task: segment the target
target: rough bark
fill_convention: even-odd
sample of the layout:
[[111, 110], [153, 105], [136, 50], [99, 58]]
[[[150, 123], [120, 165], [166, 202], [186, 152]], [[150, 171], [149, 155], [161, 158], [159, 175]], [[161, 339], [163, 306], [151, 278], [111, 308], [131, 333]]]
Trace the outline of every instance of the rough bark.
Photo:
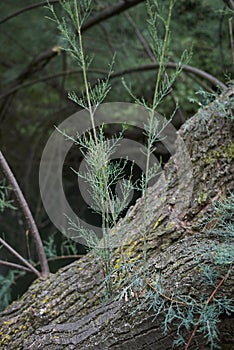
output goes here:
[[[185, 171], [181, 182], [178, 178], [178, 163], [184, 156], [184, 149], [176, 142], [176, 152], [170, 159], [164, 170], [168, 188], [164, 188], [160, 180], [151, 188], [147, 200], [146, 230], [147, 234], [147, 267], [150, 277], [160, 271], [165, 295], [171, 297], [178, 288], [183, 295], [198, 296], [205, 292], [209, 296], [213, 289], [208, 288], [201, 277], [197, 260], [198, 248], [209, 244], [212, 251], [212, 241], [219, 243], [220, 238], [208, 235], [199, 223], [206, 216], [213, 213], [212, 204], [215, 200], [225, 198], [228, 191], [234, 190], [233, 167], [233, 144], [232, 137], [233, 127], [230, 119], [226, 118], [233, 103], [234, 89], [227, 91], [219, 100], [212, 103], [184, 124], [179, 133], [183, 139], [189, 152], [193, 173], [193, 194], [188, 207], [186, 204], [188, 189], [192, 184]], [[51, 275], [49, 279], [35, 281], [21, 299], [12, 303], [0, 316], [1, 330], [1, 349], [132, 349], [167, 349], [171, 349], [176, 331], [176, 325], [172, 326], [168, 335], [164, 335], [161, 328], [163, 315], [154, 320], [154, 313], [143, 307], [132, 315], [132, 313], [140, 303], [134, 295], [118, 300], [114, 297], [104, 302], [103, 274], [91, 253], [81, 259]], [[117, 230], [126, 243], [124, 250], [133, 259], [141, 254], [143, 241], [138, 229], [142, 224], [143, 200], [139, 199], [136, 204], [119, 223]], [[232, 349], [234, 338], [234, 316], [223, 315], [220, 320], [219, 327], [222, 349]], [[219, 295], [232, 296], [234, 291], [234, 279], [233, 275], [220, 287]], [[202, 334], [197, 333], [189, 349], [210, 349]], [[184, 333], [187, 340], [192, 329]]]

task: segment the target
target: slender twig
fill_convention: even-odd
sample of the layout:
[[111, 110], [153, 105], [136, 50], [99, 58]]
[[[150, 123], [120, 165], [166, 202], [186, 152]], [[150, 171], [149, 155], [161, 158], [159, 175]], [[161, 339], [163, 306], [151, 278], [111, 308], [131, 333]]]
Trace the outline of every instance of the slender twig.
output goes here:
[[129, 22], [131, 24], [135, 31], [137, 36], [143, 47], [146, 53], [150, 59], [153, 63], [156, 63], [156, 60], [154, 56], [150, 47], [142, 34], [136, 25], [131, 16], [127, 13], [125, 15]]
[[[153, 53], [144, 36], [140, 31], [136, 25], [134, 21], [131, 16], [127, 13], [125, 15], [129, 22], [132, 26], [134, 28], [135, 32], [145, 51], [148, 56], [152, 62], [153, 63], [157, 63], [157, 62]], [[180, 107], [178, 107], [177, 110], [178, 113], [182, 122], [184, 122], [186, 119]], [[171, 96], [175, 106], [175, 108], [177, 107], [177, 103], [176, 98], [172, 90], [172, 88], [169, 93], [170, 93]], [[165, 81], [165, 75], [164, 73], [163, 78]]]
[[49, 269], [47, 260], [42, 242], [36, 225], [30, 210], [23, 194], [10, 168], [8, 164], [1, 151], [0, 152], [0, 166], [8, 182], [11, 186], [14, 192], [19, 205], [23, 213], [27, 223], [29, 229], [33, 237], [35, 244], [38, 256], [41, 266], [41, 277], [48, 277], [49, 273]]
[[[117, 15], [123, 11], [127, 10], [127, 9], [136, 5], [146, 0], [129, 0], [127, 1], [122, 1], [112, 6], [107, 6], [109, 7], [104, 8], [104, 10], [97, 14], [92, 17], [85, 22], [83, 27], [82, 30], [85, 30], [99, 23], [104, 20], [116, 15]], [[25, 7], [16, 12], [15, 12], [8, 16], [0, 20], [0, 24], [4, 23], [9, 20], [19, 15], [31, 10], [47, 5], [48, 3], [52, 5], [53, 4], [59, 3], [59, 0], [52, 0], [48, 1], [45, 1]]]
[[234, 11], [234, 1], [232, 0], [223, 0], [226, 5], [232, 10]]
[[[39, 3], [30, 5], [19, 10], [15, 12], [0, 20], [0, 24], [4, 23], [13, 18], [17, 17], [19, 15], [29, 11], [37, 8], [40, 7], [44, 6], [48, 4], [48, 1], [44, 1]], [[52, 4], [59, 3], [59, 0], [50, 0], [49, 3]]]
[[41, 277], [41, 276], [40, 272], [36, 269], [35, 269], [33, 265], [32, 265], [25, 259], [14, 249], [0, 237], [0, 243], [9, 251], [15, 256], [26, 266], [33, 272], [38, 276], [36, 277]]
[[14, 263], [6, 261], [0, 260], [0, 265], [3, 265], [11, 267], [16, 269], [25, 271], [29, 272], [33, 272], [32, 271], [30, 268]]
[[[34, 272], [31, 268], [25, 267], [25, 266], [10, 262], [6, 261], [0, 260], [0, 265], [3, 265], [11, 267], [16, 269], [25, 271], [30, 272]], [[48, 262], [56, 261], [60, 260], [75, 259], [84, 257], [85, 256], [80, 254], [77, 254], [73, 255], [68, 255], [58, 256], [52, 257], [47, 259]], [[35, 264], [35, 266], [39, 265], [39, 263], [37, 264]], [[4, 243], [6, 243], [5, 240]]]
[[228, 23], [229, 23], [229, 27], [230, 43], [231, 45], [232, 59], [234, 65], [234, 47], [233, 32], [233, 27], [232, 25], [233, 17], [230, 17]]
[[27, 248], [28, 258], [30, 260], [32, 260], [30, 248], [29, 239], [29, 232], [30, 234], [29, 230], [26, 230], [26, 244]]
[[153, 287], [151, 283], [147, 282], [146, 283], [152, 290], [156, 292], [160, 295], [167, 300], [171, 301], [173, 303], [182, 304], [180, 305], [188, 306], [188, 304], [179, 300], [172, 298], [159, 291], [154, 287]]
[[[232, 270], [234, 269], [234, 265], [230, 271], [223, 277], [214, 290], [209, 297], [206, 302], [206, 307], [211, 302], [215, 295], [218, 291], [219, 289], [227, 279], [229, 275], [231, 270]], [[198, 319], [197, 324], [195, 325], [190, 337], [185, 347], [185, 350], [188, 350], [191, 343], [197, 331], [199, 322], [201, 319], [201, 314]]]
[[71, 259], [75, 259], [84, 257], [85, 255], [80, 254], [77, 254], [73, 255], [68, 255], [56, 256], [49, 258], [48, 259], [49, 262], [52, 261]]

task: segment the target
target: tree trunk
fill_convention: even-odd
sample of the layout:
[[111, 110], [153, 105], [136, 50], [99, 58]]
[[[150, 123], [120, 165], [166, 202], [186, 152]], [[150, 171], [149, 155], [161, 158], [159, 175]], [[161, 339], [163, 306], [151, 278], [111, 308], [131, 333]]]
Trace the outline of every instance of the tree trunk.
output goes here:
[[[146, 224], [147, 254], [147, 270], [146, 285], [149, 290], [139, 293], [134, 289], [122, 294], [123, 298], [115, 298], [121, 291], [116, 287], [113, 297], [105, 301], [105, 289], [103, 283], [103, 274], [91, 252], [83, 258], [60, 270], [45, 280], [37, 279], [20, 299], [14, 302], [0, 314], [1, 332], [1, 349], [121, 349], [156, 349], [161, 350], [172, 349], [178, 326], [176, 322], [171, 325], [168, 333], [164, 335], [162, 327], [165, 322], [165, 313], [171, 304], [184, 304], [176, 299], [178, 290], [180, 295], [198, 298], [202, 295], [209, 297], [216, 286], [208, 287], [201, 276], [201, 266], [210, 262], [207, 257], [198, 252], [205, 249], [212, 255], [216, 243], [222, 242], [222, 238], [216, 235], [209, 235], [206, 231], [209, 225], [201, 225], [202, 220], [209, 214], [215, 216], [212, 204], [215, 200], [222, 200], [234, 189], [232, 125], [231, 118], [226, 118], [233, 105], [234, 89], [229, 90], [185, 123], [177, 134], [183, 139], [189, 154], [189, 161], [185, 156], [185, 150], [180, 142], [176, 141], [175, 154], [171, 157], [164, 170], [167, 187], [161, 178], [150, 190], [147, 200]], [[118, 223], [117, 231], [125, 240], [124, 255], [131, 255], [131, 262], [142, 256], [143, 239], [138, 230], [142, 225], [143, 200], [139, 199], [134, 207], [130, 208], [125, 218]], [[160, 275], [160, 285], [164, 287], [159, 293], [162, 298], [167, 300], [164, 309], [155, 320], [155, 309], [148, 310], [148, 304], [139, 307], [148, 291], [154, 289], [153, 282]], [[233, 349], [234, 337], [234, 315], [221, 314], [218, 326], [222, 349]], [[232, 297], [234, 290], [233, 269], [232, 274], [220, 287], [216, 296]], [[201, 332], [197, 331], [189, 349], [211, 349]], [[189, 339], [193, 328], [188, 330], [184, 327], [180, 330], [185, 339]], [[188, 168], [178, 169], [181, 162], [186, 166], [191, 160], [192, 174]], [[217, 284], [226, 272], [222, 266]], [[119, 275], [116, 284], [123, 278]], [[116, 248], [116, 262], [119, 252]], [[179, 349], [184, 349], [184, 345], [180, 345]], [[197, 262], [198, 254], [201, 260]]]

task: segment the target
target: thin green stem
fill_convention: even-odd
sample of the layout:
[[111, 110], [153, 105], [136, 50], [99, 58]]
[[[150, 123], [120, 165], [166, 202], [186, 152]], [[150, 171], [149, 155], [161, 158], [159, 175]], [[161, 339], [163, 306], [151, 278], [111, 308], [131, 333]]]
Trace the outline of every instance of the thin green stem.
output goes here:
[[[84, 54], [82, 38], [80, 21], [79, 18], [78, 6], [77, 5], [76, 0], [74, 0], [75, 14], [76, 23], [79, 41], [79, 43], [81, 58], [82, 68], [86, 94], [88, 105], [89, 112], [91, 120], [92, 127], [94, 135], [94, 140], [96, 145], [98, 145], [98, 139], [95, 127], [94, 115], [92, 107], [88, 82], [87, 71]], [[104, 184], [106, 196], [107, 198], [114, 226], [116, 227], [117, 223], [115, 217], [114, 209], [112, 203], [109, 192], [105, 170], [102, 166], [102, 176]], [[123, 261], [125, 260], [123, 250], [122, 244], [119, 236], [118, 238], [121, 249], [121, 253]], [[105, 225], [105, 229], [109, 227], [108, 223], [106, 224]], [[109, 250], [108, 246], [105, 248]], [[103, 201], [102, 197], [100, 201]], [[106, 242], [104, 242], [105, 246]], [[105, 233], [104, 236], [106, 235]]]
[[82, 68], [84, 82], [89, 111], [92, 127], [94, 133], [94, 137], [96, 144], [97, 142], [97, 136], [95, 126], [94, 117], [92, 108], [90, 95], [88, 82], [86, 64], [84, 54], [82, 36], [81, 31], [81, 27], [79, 17], [78, 6], [76, 0], [74, 0], [75, 16], [77, 30], [78, 34], [80, 51]]
[[156, 81], [154, 95], [152, 109], [154, 112], [157, 106], [157, 98], [159, 90], [159, 86], [160, 84], [161, 78], [163, 71], [163, 67], [165, 66], [164, 61], [167, 47], [168, 43], [170, 29], [170, 25], [172, 13], [173, 5], [173, 0], [170, 1], [168, 16], [165, 29], [165, 34], [164, 38], [162, 51], [159, 63], [159, 68]]
[[146, 210], [147, 202], [146, 204], [147, 198], [147, 190], [149, 179], [150, 157], [152, 153], [152, 149], [154, 137], [154, 120], [155, 116], [154, 115], [158, 104], [157, 100], [160, 87], [160, 83], [163, 75], [163, 70], [165, 66], [165, 57], [168, 44], [170, 28], [170, 24], [171, 20], [173, 5], [173, 0], [171, 0], [170, 3], [168, 15], [165, 27], [165, 33], [162, 50], [159, 62], [159, 67], [156, 80], [154, 94], [153, 101], [151, 109], [149, 113], [149, 126], [147, 144], [146, 166], [144, 186], [143, 190], [144, 206], [144, 221], [143, 244], [143, 251], [144, 267], [145, 267], [144, 271], [146, 271], [147, 251], [146, 228]]

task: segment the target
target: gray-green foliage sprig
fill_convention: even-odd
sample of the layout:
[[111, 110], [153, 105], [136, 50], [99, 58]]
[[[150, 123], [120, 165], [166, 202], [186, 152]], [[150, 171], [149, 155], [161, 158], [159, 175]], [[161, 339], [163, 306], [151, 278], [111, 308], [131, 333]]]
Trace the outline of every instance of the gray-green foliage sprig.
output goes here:
[[[68, 218], [68, 222], [70, 225], [70, 231], [77, 236], [73, 238], [81, 237], [86, 241], [88, 246], [93, 249], [94, 257], [99, 260], [101, 267], [104, 267], [104, 276], [110, 274], [112, 268], [110, 243], [109, 238], [109, 229], [117, 224], [117, 219], [124, 208], [128, 197], [132, 189], [131, 181], [124, 181], [120, 187], [122, 196], [121, 200], [111, 191], [111, 186], [116, 184], [123, 176], [125, 164], [115, 163], [111, 163], [111, 156], [114, 152], [122, 136], [113, 138], [112, 140], [106, 140], [102, 128], [96, 128], [95, 121], [95, 113], [98, 107], [104, 100], [109, 92], [111, 87], [109, 83], [110, 76], [114, 62], [115, 56], [110, 65], [109, 73], [105, 79], [99, 81], [93, 86], [89, 83], [88, 72], [89, 66], [92, 60], [86, 54], [84, 49], [82, 33], [82, 24], [90, 13], [92, 0], [84, 1], [75, 1], [60, 1], [63, 10], [67, 17], [60, 18], [55, 12], [53, 6], [47, 5], [50, 10], [66, 45], [64, 49], [70, 53], [81, 68], [83, 76], [84, 87], [84, 91], [81, 97], [77, 95], [74, 91], [69, 93], [68, 97], [81, 107], [88, 111], [91, 123], [92, 131], [86, 133], [86, 135], [78, 135], [77, 139], [68, 135], [64, 132], [60, 131], [64, 136], [80, 147], [87, 164], [87, 171], [82, 173], [73, 169], [77, 175], [89, 184], [94, 210], [101, 214], [103, 236], [101, 245], [97, 238], [94, 231], [82, 227], [79, 222], [75, 222]], [[111, 284], [109, 280], [106, 285], [109, 294], [111, 294]], [[119, 240], [120, 248], [123, 243]]]
[[11, 209], [15, 209], [17, 208], [13, 206], [13, 200], [11, 200], [7, 199], [7, 195], [9, 191], [10, 189], [11, 191], [11, 187], [5, 185], [5, 181], [2, 181], [0, 184], [0, 212], [3, 212], [5, 208]]
[[196, 92], [197, 98], [193, 98], [189, 99], [191, 103], [196, 103], [199, 107], [203, 109], [203, 112], [200, 119], [201, 119], [201, 124], [206, 127], [207, 132], [209, 133], [209, 130], [207, 126], [207, 122], [208, 122], [210, 118], [210, 114], [206, 110], [206, 106], [212, 102], [213, 102], [212, 108], [213, 108], [214, 113], [218, 114], [221, 117], [227, 119], [234, 120], [234, 114], [233, 112], [234, 108], [234, 104], [233, 99], [227, 96], [223, 102], [222, 99], [218, 98], [218, 93], [215, 93], [217, 92], [212, 93], [202, 90], [200, 90]]
[[[81, 68], [83, 64], [82, 58], [83, 54], [82, 51], [82, 47], [80, 47], [79, 38], [77, 32], [81, 30], [82, 25], [89, 15], [91, 11], [91, 6], [92, 0], [87, 0], [79, 1], [79, 4], [75, 1], [60, 0], [59, 2], [63, 11], [63, 16], [60, 18], [55, 11], [53, 6], [48, 2], [47, 8], [48, 8], [52, 15], [52, 17], [46, 17], [56, 23], [59, 30], [61, 34], [62, 44], [62, 49], [70, 54], [76, 61]], [[92, 60], [87, 56], [85, 56], [85, 62], [87, 69]], [[76, 10], [77, 6], [79, 6], [78, 17], [79, 15], [79, 22], [77, 23], [76, 15], [77, 11]]]
[[123, 83], [127, 91], [138, 105], [139, 104], [145, 108], [148, 112], [148, 119], [144, 124], [145, 134], [147, 139], [146, 152], [145, 150], [146, 167], [145, 174], [143, 174], [141, 180], [138, 184], [138, 189], [140, 188], [144, 200], [143, 219], [143, 226], [139, 229], [144, 241], [143, 248], [143, 258], [145, 266], [147, 258], [146, 255], [147, 246], [146, 241], [147, 240], [146, 233], [147, 222], [146, 211], [146, 201], [148, 190], [149, 182], [160, 173], [160, 165], [155, 165], [150, 168], [150, 158], [155, 149], [155, 145], [157, 141], [162, 141], [165, 137], [166, 132], [165, 131], [172, 119], [177, 109], [177, 106], [169, 118], [160, 116], [156, 113], [161, 103], [170, 91], [176, 79], [181, 72], [182, 68], [182, 63], [187, 63], [190, 57], [187, 51], [183, 53], [175, 71], [172, 75], [168, 76], [166, 67], [169, 60], [170, 34], [170, 27], [172, 16], [173, 8], [175, 4], [175, 0], [170, 0], [168, 8], [165, 11], [165, 6], [160, 3], [156, 0], [147, 0], [146, 4], [148, 15], [148, 28], [149, 32], [148, 43], [153, 53], [155, 60], [160, 64], [155, 77], [155, 83], [152, 101], [149, 102], [144, 99], [137, 98], [130, 87], [123, 78]]

